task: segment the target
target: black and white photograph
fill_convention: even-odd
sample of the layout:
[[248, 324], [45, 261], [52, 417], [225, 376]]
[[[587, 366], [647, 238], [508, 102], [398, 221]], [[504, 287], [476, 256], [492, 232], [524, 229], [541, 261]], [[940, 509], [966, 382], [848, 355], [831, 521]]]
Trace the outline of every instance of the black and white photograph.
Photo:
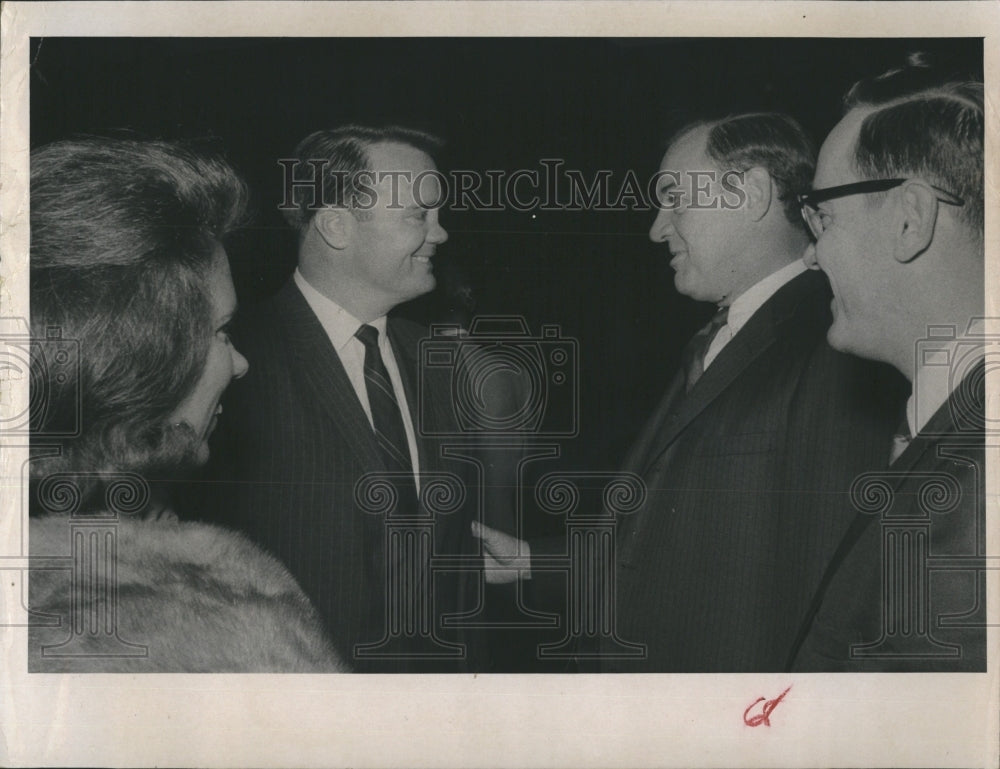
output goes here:
[[2, 538], [5, 765], [364, 766], [996, 766], [997, 609], [996, 398], [996, 185], [997, 11], [990, 3], [11, 3], [4, 4], [2, 114]]

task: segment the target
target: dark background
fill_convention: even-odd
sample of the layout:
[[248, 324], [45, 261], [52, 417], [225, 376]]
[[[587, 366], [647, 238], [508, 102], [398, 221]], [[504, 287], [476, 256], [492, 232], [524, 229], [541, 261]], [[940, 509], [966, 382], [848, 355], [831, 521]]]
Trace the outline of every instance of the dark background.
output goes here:
[[[782, 110], [795, 116], [819, 143], [838, 118], [840, 96], [853, 81], [900, 63], [907, 51], [926, 50], [950, 68], [982, 76], [982, 40], [688, 39], [98, 39], [34, 39], [31, 79], [31, 129], [33, 146], [74, 134], [124, 129], [151, 138], [198, 140], [220, 149], [247, 178], [255, 196], [255, 223], [228, 244], [243, 312], [278, 288], [294, 268], [295, 241], [277, 211], [283, 184], [278, 163], [308, 132], [346, 122], [394, 122], [430, 129], [448, 140], [441, 169], [537, 169], [541, 158], [559, 158], [589, 178], [599, 169], [609, 169], [619, 183], [629, 168], [644, 180], [657, 169], [669, 131], [691, 118], [757, 109]], [[581, 437], [563, 442], [563, 461], [577, 468], [613, 470], [668, 380], [683, 343], [714, 311], [675, 294], [665, 248], [647, 241], [653, 211], [597, 212], [504, 212], [441, 212], [451, 238], [435, 258], [440, 289], [401, 310], [427, 322], [454, 315], [453, 285], [471, 285], [478, 313], [523, 315], [535, 333], [543, 323], [560, 324], [563, 335], [580, 341]]]

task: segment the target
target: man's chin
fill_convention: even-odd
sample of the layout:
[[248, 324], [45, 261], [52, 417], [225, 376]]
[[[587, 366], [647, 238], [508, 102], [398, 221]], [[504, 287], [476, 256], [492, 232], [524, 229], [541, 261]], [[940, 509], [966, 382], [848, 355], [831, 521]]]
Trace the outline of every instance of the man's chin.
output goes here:
[[437, 282], [433, 272], [428, 272], [426, 276], [423, 276], [419, 284], [419, 288], [413, 297], [421, 296], [434, 290], [437, 284]]
[[718, 302], [717, 296], [709, 292], [703, 290], [699, 290], [697, 286], [690, 283], [679, 273], [675, 276], [674, 285], [678, 293], [696, 301], [703, 302]]
[[428, 275], [426, 279], [407, 287], [409, 289], [405, 293], [401, 291], [397, 294], [394, 307], [408, 302], [415, 300], [429, 293], [435, 289], [436, 285], [436, 281], [432, 275]]
[[827, 340], [830, 347], [841, 352], [850, 353], [855, 352], [851, 343], [850, 337], [846, 330], [842, 321], [838, 320], [836, 310], [834, 310], [834, 320], [827, 333]]

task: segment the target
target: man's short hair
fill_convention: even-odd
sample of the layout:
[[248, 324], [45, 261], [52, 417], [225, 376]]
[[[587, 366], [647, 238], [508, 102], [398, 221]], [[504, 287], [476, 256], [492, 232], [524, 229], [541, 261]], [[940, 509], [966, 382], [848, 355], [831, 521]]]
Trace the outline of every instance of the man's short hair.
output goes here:
[[[315, 200], [314, 191], [310, 185], [296, 184], [291, 195], [294, 207], [282, 209], [285, 220], [301, 234], [306, 230], [317, 210], [324, 207], [351, 207], [358, 193], [356, 182], [359, 174], [373, 171], [368, 149], [377, 143], [397, 143], [407, 145], [433, 156], [443, 145], [443, 141], [435, 135], [416, 129], [394, 125], [376, 127], [352, 124], [336, 128], [316, 131], [301, 141], [294, 151], [293, 178], [297, 180], [313, 179], [315, 173], [322, 171], [322, 200]], [[357, 213], [365, 213], [356, 209], [351, 209]]]
[[707, 127], [706, 152], [722, 169], [743, 172], [757, 166], [766, 169], [774, 181], [788, 222], [804, 227], [796, 195], [810, 188], [815, 170], [816, 146], [796, 120], [786, 114], [774, 112], [754, 112], [727, 116], [718, 120], [701, 120], [688, 124], [675, 133], [669, 145], [696, 128]]
[[959, 219], [982, 234], [984, 217], [984, 94], [982, 82], [970, 79], [960, 80], [934, 69], [922, 54], [911, 54], [905, 65], [873, 78], [856, 82], [844, 98], [845, 113], [857, 107], [878, 108], [863, 120], [855, 149], [855, 169], [860, 176], [870, 179], [903, 177], [915, 174], [964, 199], [965, 203], [958, 211]]

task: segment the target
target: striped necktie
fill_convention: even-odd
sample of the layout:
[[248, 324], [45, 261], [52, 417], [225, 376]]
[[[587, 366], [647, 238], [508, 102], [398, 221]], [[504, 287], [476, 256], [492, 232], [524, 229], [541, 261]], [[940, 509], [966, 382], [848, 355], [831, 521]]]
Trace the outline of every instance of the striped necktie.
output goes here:
[[371, 325], [363, 324], [354, 335], [365, 345], [364, 375], [376, 440], [387, 471], [401, 473], [394, 485], [399, 495], [397, 514], [405, 514], [414, 510], [417, 496], [409, 445], [399, 404], [379, 348], [379, 331]]
[[727, 322], [729, 307], [723, 307], [716, 314], [687, 344], [682, 355], [685, 374], [685, 388], [688, 393], [704, 372], [704, 359], [712, 341], [718, 332]]

